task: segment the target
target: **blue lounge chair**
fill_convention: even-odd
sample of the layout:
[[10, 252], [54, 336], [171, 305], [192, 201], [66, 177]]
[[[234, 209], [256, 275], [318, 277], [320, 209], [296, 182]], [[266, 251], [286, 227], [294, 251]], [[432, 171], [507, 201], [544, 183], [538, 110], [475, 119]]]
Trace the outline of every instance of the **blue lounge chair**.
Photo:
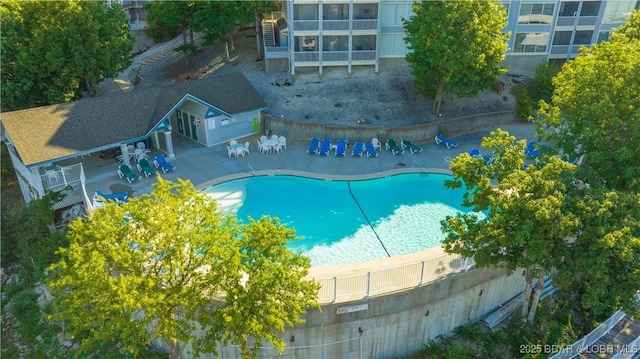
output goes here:
[[398, 147], [394, 139], [388, 139], [385, 145], [386, 149], [391, 151], [394, 156], [397, 154], [404, 154], [404, 150]]
[[473, 148], [475, 149], [473, 149], [469, 152], [470, 156], [475, 157], [481, 157], [481, 155], [480, 150]]
[[538, 147], [536, 141], [530, 141], [525, 149], [525, 154], [527, 157], [534, 158], [538, 157], [540, 153], [540, 150], [536, 148]]
[[339, 139], [341, 140], [338, 140], [336, 149], [335, 154], [335, 156], [342, 155], [340, 156], [345, 156], [345, 154], [347, 146], [347, 141], [343, 139]]
[[371, 142], [367, 142], [366, 144], [365, 142], [366, 153], [367, 151], [367, 157], [371, 157], [372, 156], [377, 157], [378, 155], [378, 154], [375, 149], [373, 144]]
[[99, 190], [95, 190], [94, 198], [94, 202], [97, 199], [103, 199], [107, 201], [124, 202], [128, 202], [128, 192], [124, 192], [109, 194], [105, 194], [103, 193]]
[[416, 153], [420, 153], [422, 150], [422, 148], [413, 144], [408, 140], [402, 140], [401, 142], [401, 146], [404, 150], [404, 148], [408, 148], [412, 154]]
[[356, 143], [355, 141], [354, 147], [352, 151], [352, 156], [362, 156], [362, 153], [364, 145], [362, 142], [358, 141]]
[[331, 140], [329, 139], [323, 139], [320, 150], [318, 151], [318, 155], [328, 155], [331, 147]]
[[121, 164], [118, 170], [118, 174], [120, 178], [126, 178], [129, 183], [131, 183], [136, 180], [143, 178], [139, 175], [134, 173], [128, 165], [124, 164]]
[[154, 161], [155, 167], [161, 169], [163, 173], [167, 173], [166, 172], [175, 170], [175, 166], [174, 166], [167, 162], [165, 157], [162, 155], [156, 155]]
[[313, 137], [310, 142], [307, 153], [312, 153], [317, 154], [318, 152], [319, 139], [317, 137]]
[[452, 140], [446, 138], [442, 135], [437, 135], [436, 137], [435, 135], [435, 140], [436, 144], [444, 143], [447, 147], [448, 148], [453, 148], [458, 146], [458, 143]]
[[148, 177], [157, 173], [157, 171], [152, 167], [150, 165], [147, 159], [145, 158], [140, 158], [137, 165], [138, 170], [142, 173], [144, 173], [145, 177]]

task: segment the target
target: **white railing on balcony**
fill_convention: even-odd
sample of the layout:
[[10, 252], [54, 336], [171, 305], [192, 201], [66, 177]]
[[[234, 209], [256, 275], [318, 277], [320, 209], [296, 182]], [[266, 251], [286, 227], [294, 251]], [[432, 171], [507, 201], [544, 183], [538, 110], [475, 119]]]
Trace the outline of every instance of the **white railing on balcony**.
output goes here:
[[444, 254], [433, 258], [400, 266], [382, 269], [351, 276], [326, 278], [314, 278], [321, 286], [318, 294], [318, 299], [320, 303], [334, 302], [341, 298], [364, 298], [372, 295], [391, 292], [416, 286], [427, 283], [463, 270], [471, 269], [475, 264], [472, 258], [464, 258], [457, 255]]
[[371, 60], [375, 60], [376, 56], [376, 51], [374, 50], [358, 50], [352, 52], [352, 60], [354, 61]]
[[349, 20], [323, 20], [323, 31], [330, 30], [348, 30], [349, 28]]
[[368, 19], [366, 20], [353, 20], [353, 30], [376, 30], [377, 28], [377, 20], [375, 19]]
[[69, 166], [59, 167], [52, 169], [47, 170], [41, 177], [44, 188], [50, 190], [67, 186], [81, 181], [82, 169], [82, 164], [78, 163]]
[[311, 31], [318, 30], [319, 28], [319, 21], [317, 20], [294, 20], [293, 23], [293, 27], [294, 31]]
[[348, 52], [346, 51], [325, 51], [323, 52], [322, 53], [322, 60], [325, 61], [329, 62], [334, 61], [342, 61], [340, 62], [348, 61]]
[[319, 60], [319, 53], [316, 51], [310, 52], [312, 51], [306, 51], [304, 52], [295, 52], [294, 57], [295, 61], [298, 62], [318, 62]]

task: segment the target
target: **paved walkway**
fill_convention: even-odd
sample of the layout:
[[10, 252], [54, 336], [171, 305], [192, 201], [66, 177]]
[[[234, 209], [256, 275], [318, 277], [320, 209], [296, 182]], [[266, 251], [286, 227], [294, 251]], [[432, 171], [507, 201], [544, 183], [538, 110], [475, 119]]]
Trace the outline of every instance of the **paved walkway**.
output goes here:
[[[447, 158], [452, 158], [463, 152], [467, 152], [474, 148], [480, 148], [481, 138], [489, 134], [489, 130], [454, 138], [461, 144], [456, 148], [448, 149], [442, 144], [429, 143], [419, 144], [423, 149], [422, 153], [412, 154], [407, 152], [403, 155], [393, 155], [383, 149], [377, 157], [351, 157], [352, 146], [348, 146], [346, 157], [335, 157], [333, 152], [328, 156], [319, 156], [306, 153], [308, 143], [288, 143], [286, 151], [280, 154], [263, 154], [256, 151], [256, 135], [238, 141], [251, 141], [250, 154], [243, 158], [228, 157], [225, 144], [209, 147], [205, 147], [177, 134], [173, 135], [176, 158], [168, 160], [178, 168], [173, 172], [161, 175], [164, 179], [176, 180], [180, 178], [189, 180], [197, 187], [202, 188], [233, 176], [246, 176], [258, 173], [277, 173], [285, 171], [296, 171], [313, 173], [333, 178], [348, 176], [377, 175], [396, 170], [405, 170], [426, 171], [431, 170], [448, 171]], [[106, 193], [127, 191], [133, 197], [150, 191], [156, 177], [145, 178], [130, 184], [124, 179], [120, 179], [117, 174], [118, 164], [116, 159], [102, 159], [99, 152], [81, 159], [62, 161], [58, 165], [67, 165], [81, 161], [85, 171], [88, 195], [92, 195], [96, 189]], [[501, 127], [519, 139], [533, 139], [535, 131], [534, 125], [526, 123], [515, 123]], [[161, 152], [153, 151], [151, 157]]]

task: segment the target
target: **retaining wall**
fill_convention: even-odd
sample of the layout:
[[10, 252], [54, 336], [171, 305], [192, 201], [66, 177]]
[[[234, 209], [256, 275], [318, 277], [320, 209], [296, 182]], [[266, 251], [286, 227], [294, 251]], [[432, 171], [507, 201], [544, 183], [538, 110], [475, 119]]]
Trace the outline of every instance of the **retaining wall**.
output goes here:
[[[287, 330], [283, 336], [287, 346], [281, 357], [274, 348], [261, 348], [259, 358], [401, 358], [415, 353], [431, 340], [438, 341], [438, 335], [451, 333], [455, 327], [478, 321], [524, 290], [524, 279], [519, 271], [509, 276], [503, 269], [492, 269], [484, 268], [456, 274], [448, 278], [409, 290], [347, 303], [322, 305], [322, 311], [313, 310], [305, 315], [306, 324]], [[231, 346], [220, 348], [220, 358], [240, 358], [238, 348]], [[200, 358], [213, 358], [213, 355], [204, 355]], [[189, 356], [186, 350], [182, 357]]]
[[367, 125], [343, 126], [334, 126], [317, 123], [310, 123], [284, 119], [278, 119], [266, 114], [262, 114], [263, 127], [268, 133], [282, 135], [292, 142], [306, 143], [312, 137], [337, 139], [344, 138], [350, 141], [369, 141], [374, 137], [378, 138], [383, 144], [387, 138], [408, 139], [417, 143], [425, 143], [432, 142], [437, 134], [441, 134], [447, 137], [454, 137], [489, 128], [495, 128], [501, 125], [518, 121], [515, 111], [498, 112], [472, 115], [410, 126], [398, 127], [373, 126]]

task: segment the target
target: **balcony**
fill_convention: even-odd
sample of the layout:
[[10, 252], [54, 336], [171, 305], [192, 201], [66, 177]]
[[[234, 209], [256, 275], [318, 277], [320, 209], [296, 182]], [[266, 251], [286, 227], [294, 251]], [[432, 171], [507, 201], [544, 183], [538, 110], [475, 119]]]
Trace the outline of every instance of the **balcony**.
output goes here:
[[61, 167], [55, 166], [45, 168], [45, 173], [41, 177], [42, 183], [45, 189], [52, 190], [61, 189], [74, 184], [81, 182], [81, 177], [83, 174], [82, 164], [79, 163], [68, 166]]
[[295, 62], [313, 62], [318, 63], [319, 61], [319, 52], [315, 51], [306, 51], [304, 52], [295, 52], [294, 55]]
[[353, 30], [377, 30], [377, 22], [379, 22], [375, 19], [368, 19], [366, 20], [353, 20]]
[[294, 31], [317, 31], [319, 28], [319, 21], [317, 20], [294, 20], [293, 23], [293, 27]]

